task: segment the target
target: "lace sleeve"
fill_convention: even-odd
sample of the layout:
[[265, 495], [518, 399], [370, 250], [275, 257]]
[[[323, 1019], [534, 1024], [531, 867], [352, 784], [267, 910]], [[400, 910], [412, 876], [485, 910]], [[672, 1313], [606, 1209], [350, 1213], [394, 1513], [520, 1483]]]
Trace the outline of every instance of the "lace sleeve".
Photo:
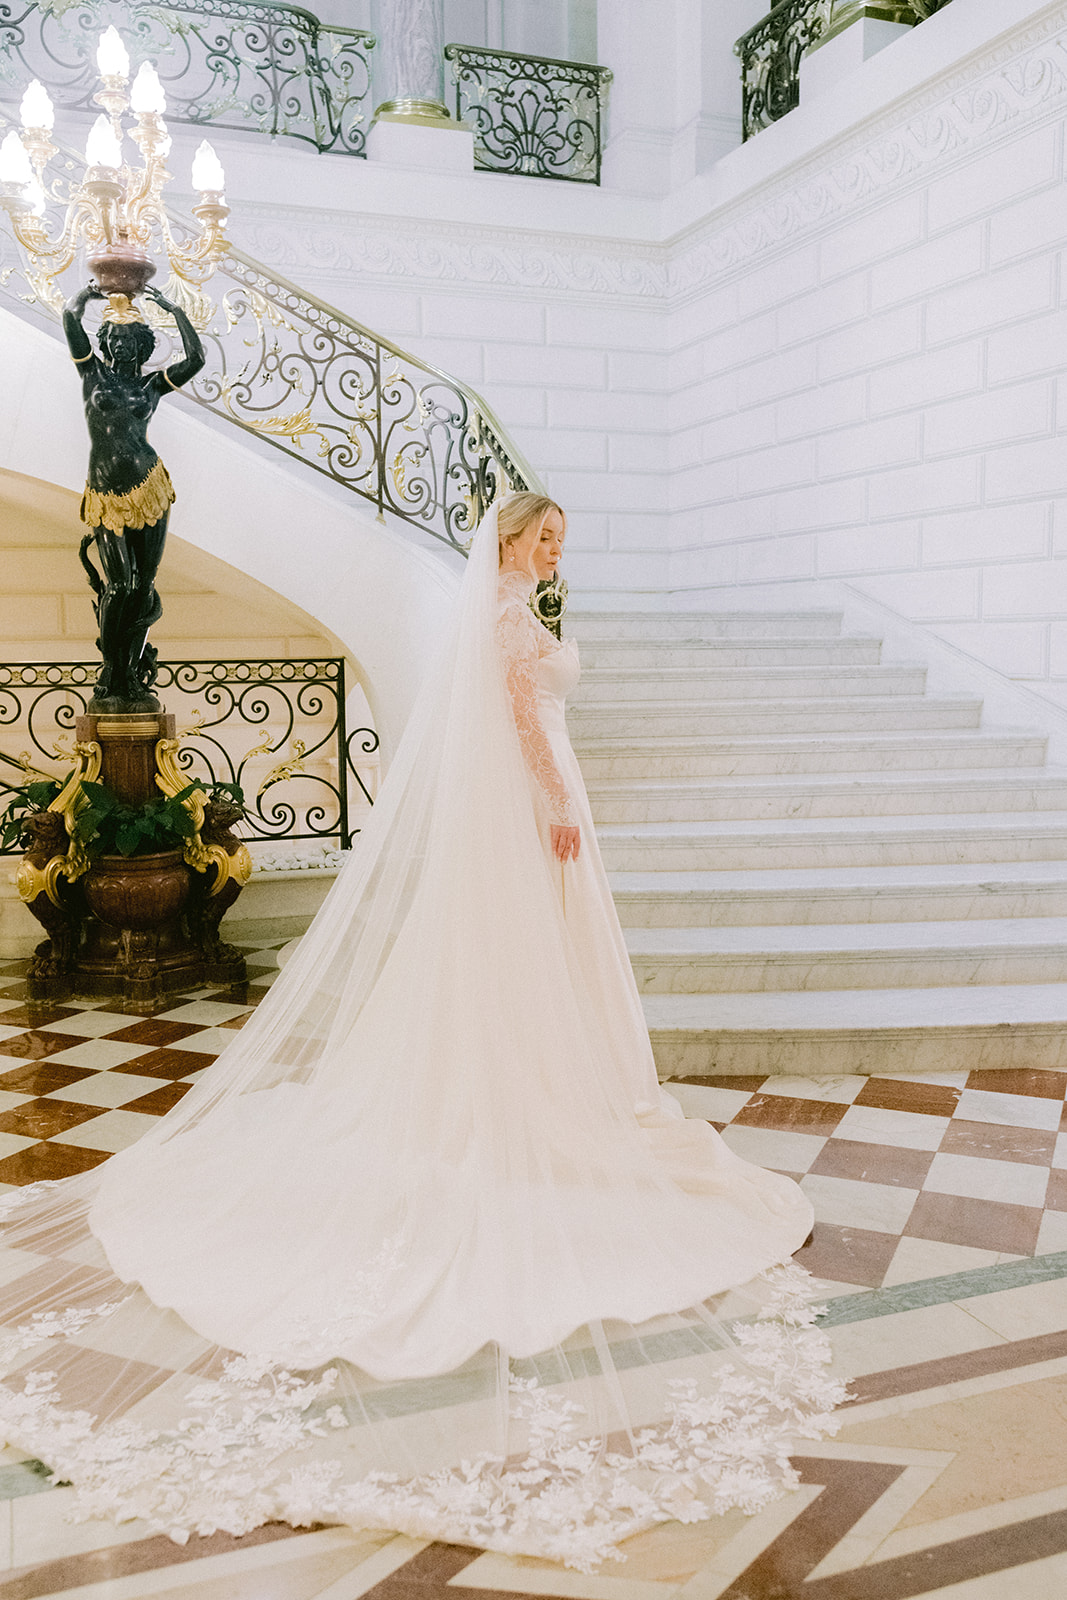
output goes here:
[[537, 644], [533, 628], [539, 626], [522, 606], [511, 604], [504, 607], [496, 626], [503, 655], [506, 679], [524, 757], [544, 796], [553, 822], [562, 826], [575, 826], [576, 820], [569, 794], [553, 757], [550, 745], [538, 713]]

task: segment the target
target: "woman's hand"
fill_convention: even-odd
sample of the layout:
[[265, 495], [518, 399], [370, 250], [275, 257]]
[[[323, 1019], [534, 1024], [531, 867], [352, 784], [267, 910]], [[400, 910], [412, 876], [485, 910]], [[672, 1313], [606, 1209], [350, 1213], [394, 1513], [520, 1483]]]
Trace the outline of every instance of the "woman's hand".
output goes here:
[[564, 863], [578, 858], [580, 847], [580, 829], [576, 826], [564, 826], [553, 824], [551, 830], [551, 844], [553, 853], [557, 859]]
[[173, 303], [162, 295], [159, 290], [151, 286], [146, 286], [144, 291], [145, 296], [153, 301], [163, 311], [173, 315], [177, 309]]

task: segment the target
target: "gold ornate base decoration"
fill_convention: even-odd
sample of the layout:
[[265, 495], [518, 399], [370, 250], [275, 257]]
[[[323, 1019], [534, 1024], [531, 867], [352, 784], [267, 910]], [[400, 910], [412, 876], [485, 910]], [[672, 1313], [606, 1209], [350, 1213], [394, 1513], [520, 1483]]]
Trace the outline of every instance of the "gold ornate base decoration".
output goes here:
[[469, 125], [453, 117], [444, 103], [436, 100], [405, 97], [383, 102], [375, 111], [372, 123], [380, 121], [405, 123], [454, 131], [469, 131]]
[[149, 1015], [173, 992], [204, 983], [241, 984], [247, 977], [244, 956], [221, 940], [218, 926], [252, 873], [248, 849], [231, 830], [241, 811], [196, 789], [186, 802], [196, 830], [183, 848], [138, 856], [106, 856], [92, 860], [70, 835], [74, 819], [87, 802], [81, 783], [101, 781], [130, 806], [138, 806], [162, 792], [170, 797], [188, 787], [189, 778], [179, 767], [174, 717], [165, 713], [85, 716], [76, 721], [75, 767], [50, 809], [32, 820], [33, 842], [19, 866], [16, 881], [21, 899], [49, 934], [35, 953], [27, 979], [29, 999], [61, 999], [75, 993], [117, 998], [128, 1012]]

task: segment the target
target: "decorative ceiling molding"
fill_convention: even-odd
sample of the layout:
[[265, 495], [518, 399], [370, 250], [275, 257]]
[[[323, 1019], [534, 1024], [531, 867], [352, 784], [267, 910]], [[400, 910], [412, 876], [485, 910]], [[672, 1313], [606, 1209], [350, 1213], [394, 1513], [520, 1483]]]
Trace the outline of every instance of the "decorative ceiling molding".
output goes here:
[[237, 213], [243, 240], [254, 253], [285, 273], [369, 278], [389, 287], [419, 288], [445, 284], [588, 297], [667, 310], [773, 254], [904, 187], [926, 181], [937, 167], [948, 167], [992, 139], [1010, 137], [1030, 120], [1057, 111], [1067, 96], [1067, 0], [1058, 0], [1041, 18], [941, 75], [910, 100], [905, 118], [894, 108], [779, 174], [770, 183], [715, 212], [678, 239], [661, 244], [420, 219], [398, 219], [339, 211], [291, 213], [269, 205], [241, 205]]

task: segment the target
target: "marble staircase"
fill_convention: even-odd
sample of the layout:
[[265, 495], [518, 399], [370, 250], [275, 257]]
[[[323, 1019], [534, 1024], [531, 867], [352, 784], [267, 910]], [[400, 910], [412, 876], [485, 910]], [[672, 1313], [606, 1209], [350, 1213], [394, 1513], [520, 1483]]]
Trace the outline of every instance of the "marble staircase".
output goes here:
[[981, 700], [967, 694], [929, 694], [922, 664], [883, 663], [878, 639], [843, 635], [839, 613], [584, 613], [567, 620], [582, 649], [583, 677], [568, 717], [662, 1075], [875, 1072], [1067, 1065], [1067, 770], [1049, 767], [1041, 732], [984, 725]]

